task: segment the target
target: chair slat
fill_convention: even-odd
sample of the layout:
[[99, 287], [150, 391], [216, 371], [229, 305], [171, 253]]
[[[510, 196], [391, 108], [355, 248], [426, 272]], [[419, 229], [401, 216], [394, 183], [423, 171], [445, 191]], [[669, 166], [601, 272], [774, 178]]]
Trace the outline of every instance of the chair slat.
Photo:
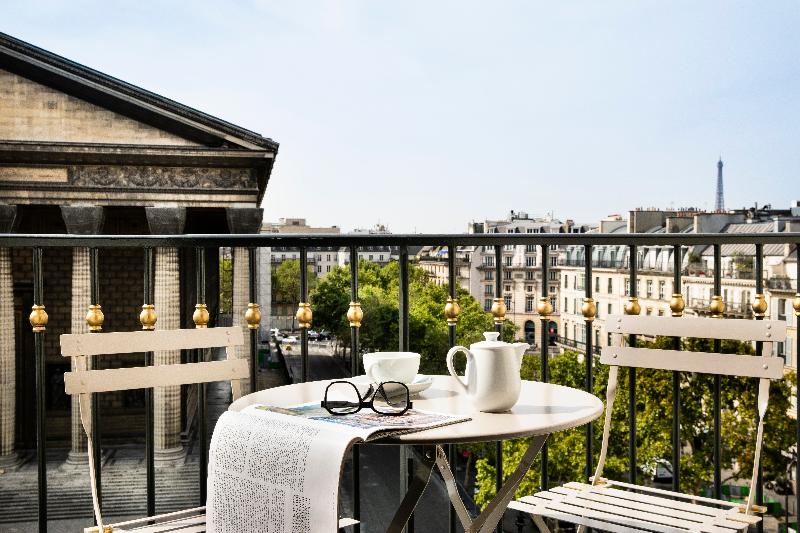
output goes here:
[[131, 353], [152, 351], [209, 348], [243, 345], [244, 341], [242, 327], [223, 327], [220, 328], [165, 330], [101, 333], [65, 334], [60, 336], [62, 355], [69, 357]]
[[249, 377], [248, 361], [244, 359], [233, 360], [140, 367], [68, 372], [64, 374], [65, 388], [67, 394], [93, 393], [154, 387], [234, 380]]
[[786, 322], [766, 320], [759, 321], [742, 319], [719, 319], [695, 317], [667, 317], [628, 315], [608, 315], [605, 322], [607, 333], [636, 334], [655, 336], [692, 337], [699, 338], [728, 339], [743, 341], [781, 341], [785, 339], [786, 333]]
[[615, 524], [592, 517], [578, 516], [572, 514], [564, 513], [541, 507], [536, 507], [538, 503], [531, 503], [536, 498], [528, 497], [524, 497], [520, 500], [514, 501], [509, 504], [509, 508], [519, 511], [528, 513], [535, 517], [539, 515], [558, 520], [585, 526], [594, 529], [604, 531], [612, 531], [616, 533], [650, 533], [646, 531], [648, 530]]
[[609, 365], [702, 373], [735, 376], [777, 379], [783, 377], [783, 360], [775, 357], [768, 357], [700, 352], [694, 352], [626, 347], [619, 347], [610, 346], [602, 348], [601, 363]]

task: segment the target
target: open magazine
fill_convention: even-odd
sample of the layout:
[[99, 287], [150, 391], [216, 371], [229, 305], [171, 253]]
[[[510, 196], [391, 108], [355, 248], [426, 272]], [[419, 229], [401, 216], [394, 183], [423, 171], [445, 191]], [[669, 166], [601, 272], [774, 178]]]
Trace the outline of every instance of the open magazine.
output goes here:
[[413, 432], [469, 420], [469, 417], [427, 412], [411, 409], [401, 416], [380, 415], [369, 409], [342, 416], [332, 415], [317, 403], [285, 408], [253, 404], [240, 412], [225, 412], [218, 421], [210, 444], [207, 507], [207, 531], [211, 533], [240, 532], [284, 533], [337, 531], [339, 526], [338, 505], [339, 482], [346, 453], [354, 443], [371, 441], [391, 435]]

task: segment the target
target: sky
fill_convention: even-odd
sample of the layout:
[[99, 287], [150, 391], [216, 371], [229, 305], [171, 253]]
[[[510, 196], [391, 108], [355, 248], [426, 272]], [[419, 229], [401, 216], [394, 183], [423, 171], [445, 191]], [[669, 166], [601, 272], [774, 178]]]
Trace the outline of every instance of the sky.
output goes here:
[[281, 144], [263, 205], [267, 222], [284, 217], [305, 217], [310, 225], [352, 229], [384, 224], [394, 233], [464, 232], [469, 221], [503, 218], [512, 210], [586, 223], [639, 207], [714, 207], [717, 158], [725, 160], [725, 199], [727, 208], [767, 204], [785, 208], [800, 197], [800, 3], [793, 1], [500, 1], [254, 1], [128, 2], [93, 1], [1, 2], [0, 31], [274, 139]]

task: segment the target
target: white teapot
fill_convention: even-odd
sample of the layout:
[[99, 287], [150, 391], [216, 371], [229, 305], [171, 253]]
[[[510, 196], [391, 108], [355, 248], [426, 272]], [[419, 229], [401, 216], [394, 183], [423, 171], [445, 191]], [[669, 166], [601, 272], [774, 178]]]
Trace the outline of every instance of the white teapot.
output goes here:
[[[469, 350], [461, 346], [455, 346], [447, 352], [446, 360], [449, 372], [471, 400], [476, 409], [483, 412], [504, 412], [514, 406], [519, 398], [521, 383], [520, 370], [524, 352], [529, 348], [529, 344], [520, 342], [511, 344], [498, 340], [499, 332], [484, 332], [485, 340], [471, 344]], [[460, 352], [466, 353], [467, 361], [464, 379], [457, 375], [453, 363], [453, 357]]]

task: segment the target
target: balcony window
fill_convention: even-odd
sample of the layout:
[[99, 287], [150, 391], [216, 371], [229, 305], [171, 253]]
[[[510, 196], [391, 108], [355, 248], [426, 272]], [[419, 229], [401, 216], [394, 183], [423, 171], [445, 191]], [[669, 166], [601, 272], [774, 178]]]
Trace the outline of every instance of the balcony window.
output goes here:
[[613, 292], [613, 278], [609, 277], [608, 279], [607, 288], [607, 293], [610, 294]]
[[503, 272], [504, 276], [503, 276], [505, 280], [511, 280], [512, 278], [512, 274], [510, 270], [504, 270]]
[[526, 253], [535, 253], [536, 251], [536, 245], [526, 245]]
[[550, 257], [550, 266], [557, 266], [557, 259], [559, 259], [555, 256], [551, 256], [553, 257]]
[[526, 267], [535, 267], [536, 265], [536, 257], [534, 256], [526, 256], [525, 261]]
[[491, 267], [494, 266], [494, 256], [490, 256], [492, 255], [488, 256], [485, 256], [484, 259], [484, 265], [487, 266]]
[[533, 297], [526, 297], [525, 304], [525, 313], [529, 313], [533, 312], [534, 308], [534, 301], [535, 301]]
[[489, 281], [494, 279], [494, 271], [490, 270], [487, 270], [485, 273], [485, 280]]
[[534, 272], [530, 271], [526, 271], [525, 274], [525, 279], [528, 281], [534, 280]]
[[508, 312], [513, 312], [512, 301], [511, 296], [504, 296], [504, 301], [506, 308]]
[[504, 260], [505, 264], [505, 266], [512, 266], [512, 261], [513, 257], [511, 256], [505, 256]]
[[493, 296], [494, 293], [492, 285], [486, 285], [484, 288], [484, 294], [487, 296]]
[[549, 273], [548, 271], [548, 277], [550, 281], [558, 281], [558, 272], [554, 271], [550, 271]]

